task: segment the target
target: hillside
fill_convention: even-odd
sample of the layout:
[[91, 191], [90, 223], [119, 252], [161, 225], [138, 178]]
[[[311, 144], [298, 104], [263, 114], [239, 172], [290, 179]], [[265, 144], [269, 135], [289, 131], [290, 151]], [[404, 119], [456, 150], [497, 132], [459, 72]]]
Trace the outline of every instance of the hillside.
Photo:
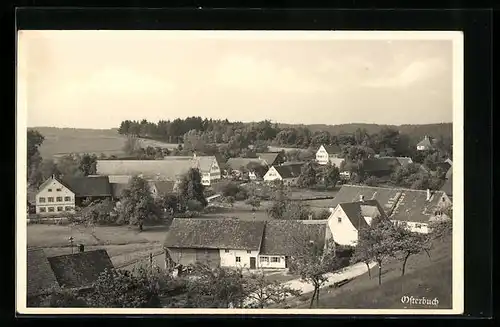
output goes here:
[[[378, 269], [376, 265], [372, 270], [371, 280], [367, 273], [353, 280], [347, 284], [337, 289], [329, 288], [323, 289], [320, 295], [320, 303], [319, 308], [356, 309], [418, 309], [422, 308], [433, 309], [452, 309], [452, 256], [451, 237], [436, 243], [430, 253], [431, 259], [424, 253], [410, 257], [407, 264], [407, 272], [401, 277], [401, 261], [392, 261], [385, 266], [382, 271], [382, 285], [379, 286], [377, 280]], [[406, 295], [418, 298], [423, 297], [430, 299], [438, 298], [439, 302], [437, 307], [403, 304], [400, 299]], [[310, 293], [288, 303], [291, 308], [309, 308]]]

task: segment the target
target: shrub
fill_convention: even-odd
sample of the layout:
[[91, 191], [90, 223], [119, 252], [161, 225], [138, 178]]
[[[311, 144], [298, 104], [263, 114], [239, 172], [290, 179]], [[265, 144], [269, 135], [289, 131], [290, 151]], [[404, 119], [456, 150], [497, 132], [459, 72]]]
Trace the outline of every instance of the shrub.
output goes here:
[[234, 196], [235, 200], [239, 201], [243, 201], [247, 199], [248, 198], [248, 194], [246, 190], [243, 189], [239, 189], [241, 190]]
[[227, 197], [231, 196], [236, 197], [236, 195], [240, 192], [241, 188], [237, 183], [231, 182], [229, 182], [227, 183], [221, 187], [221, 191], [223, 195], [223, 196]]
[[190, 199], [190, 200], [187, 201], [187, 210], [190, 211], [196, 211], [201, 212], [204, 208], [204, 207], [199, 201]]
[[314, 218], [315, 219], [319, 220], [323, 220], [327, 219], [330, 215], [331, 214], [329, 210], [325, 209], [323, 209], [320, 211], [315, 213]]

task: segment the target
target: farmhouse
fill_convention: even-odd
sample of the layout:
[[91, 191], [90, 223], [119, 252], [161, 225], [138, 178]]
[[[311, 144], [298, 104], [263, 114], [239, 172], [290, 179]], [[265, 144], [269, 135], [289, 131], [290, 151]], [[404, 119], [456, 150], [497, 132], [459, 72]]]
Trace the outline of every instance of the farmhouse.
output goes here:
[[429, 233], [429, 223], [436, 220], [449, 219], [443, 212], [443, 209], [452, 204], [450, 199], [443, 191], [418, 190], [395, 188], [374, 187], [350, 185], [343, 185], [333, 200], [331, 206], [332, 210], [336, 208], [341, 203], [347, 203], [359, 201], [361, 197], [368, 200], [372, 199], [377, 200], [383, 210], [390, 220], [396, 223], [400, 223], [405, 225], [414, 232]]
[[265, 162], [265, 164], [269, 167], [283, 164], [285, 161], [285, 159], [282, 153], [283, 152], [267, 152], [265, 153], [257, 153], [257, 157]]
[[317, 152], [316, 153], [316, 161], [321, 165], [326, 165], [332, 158], [336, 158], [341, 152], [341, 148], [337, 145], [321, 145]]
[[63, 179], [64, 182], [74, 194], [75, 202], [75, 206], [80, 206], [83, 201], [87, 199], [91, 201], [107, 199], [112, 197], [112, 192], [108, 177], [106, 176], [88, 176], [86, 177], [79, 177], [67, 178]]
[[268, 268], [279, 269], [288, 268], [288, 263], [296, 248], [302, 240], [327, 240], [331, 238], [331, 234], [327, 228], [326, 221], [292, 221], [288, 220], [262, 221], [243, 221], [228, 219], [183, 219], [175, 218], [168, 232], [164, 243], [167, 269], [179, 265], [186, 266], [198, 263], [203, 263], [215, 267], [219, 266], [226, 267], [238, 267], [252, 269]]
[[426, 151], [431, 150], [434, 148], [431, 142], [431, 138], [429, 136], [425, 136], [423, 140], [422, 140], [417, 144], [416, 149], [419, 151]]
[[203, 263], [213, 267], [221, 266], [226, 267], [244, 267], [252, 269], [257, 268], [257, 258], [260, 251], [265, 223], [261, 221], [242, 221], [227, 219], [184, 219], [174, 218], [171, 224], [165, 240], [166, 265], [172, 267], [178, 264], [185, 266], [197, 263]]
[[71, 188], [62, 181], [54, 176], [53, 176], [40, 185], [40, 186], [36, 195], [36, 213], [42, 215], [50, 215], [66, 213], [73, 213], [75, 208], [75, 192], [71, 190]]
[[331, 214], [328, 219], [328, 226], [336, 243], [341, 245], [352, 246], [356, 246], [358, 239], [358, 232], [361, 228], [369, 226], [374, 218], [380, 217], [387, 218], [387, 217], [383, 209], [377, 201], [372, 199], [366, 200], [361, 196], [359, 201], [354, 202], [340, 203], [333, 209], [331, 209]]
[[175, 192], [177, 186], [175, 182], [171, 181], [149, 181], [148, 184], [150, 188], [150, 190], [154, 198], [158, 198], [167, 194], [169, 194]]
[[269, 182], [278, 180], [282, 181], [286, 185], [296, 185], [297, 180], [301, 173], [301, 170], [304, 163], [297, 163], [295, 164], [289, 164], [278, 166], [272, 166], [264, 176], [264, 180]]

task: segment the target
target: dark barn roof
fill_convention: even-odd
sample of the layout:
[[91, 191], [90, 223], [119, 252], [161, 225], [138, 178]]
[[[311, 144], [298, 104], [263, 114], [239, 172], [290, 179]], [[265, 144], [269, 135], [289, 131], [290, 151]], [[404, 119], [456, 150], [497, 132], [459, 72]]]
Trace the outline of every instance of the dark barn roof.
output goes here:
[[362, 202], [360, 201], [356, 202], [344, 203], [339, 204], [342, 209], [350, 221], [353, 226], [358, 230], [363, 227], [368, 227], [368, 224], [364, 218], [364, 216], [374, 218], [377, 216], [387, 217], [383, 209], [380, 205], [377, 200], [367, 200]]
[[76, 197], [107, 196], [112, 196], [112, 189], [107, 176], [94, 176], [90, 177], [79, 177], [65, 178], [64, 183], [74, 192]]
[[195, 248], [218, 249], [234, 249], [257, 250], [260, 248], [265, 222], [263, 221], [241, 221], [221, 218], [219, 219], [196, 219], [174, 218], [170, 226], [164, 244], [168, 248]]
[[53, 289], [60, 289], [59, 285], [49, 262], [42, 248], [28, 248], [27, 253], [27, 296], [36, 296], [44, 294]]
[[337, 154], [341, 152], [341, 150], [340, 146], [336, 145], [323, 145], [328, 154]]
[[297, 163], [299, 164], [291, 164], [278, 166], [274, 166], [274, 167], [279, 174], [283, 179], [291, 178], [295, 178], [300, 176], [302, 167], [305, 164], [301, 163]]
[[325, 240], [327, 223], [309, 224], [299, 220], [269, 220], [266, 224], [262, 246], [260, 255], [277, 255], [292, 256], [294, 253], [298, 242], [305, 237], [312, 239], [318, 239]]
[[110, 258], [106, 250], [102, 249], [91, 251], [66, 255], [57, 256], [48, 258], [50, 264], [58, 282], [62, 286], [68, 288], [87, 288], [92, 286], [94, 282], [96, 282], [100, 274], [106, 269], [110, 270], [114, 268]]

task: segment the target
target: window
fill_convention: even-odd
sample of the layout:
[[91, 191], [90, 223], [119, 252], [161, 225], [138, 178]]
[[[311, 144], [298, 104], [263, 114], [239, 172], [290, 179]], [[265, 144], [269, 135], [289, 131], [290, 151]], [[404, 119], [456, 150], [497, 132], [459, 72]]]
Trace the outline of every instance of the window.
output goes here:
[[341, 223], [342, 222], [342, 218], [340, 217], [338, 217], [338, 223]]
[[54, 212], [54, 207], [48, 207], [48, 212]]
[[229, 253], [230, 251], [227, 249], [225, 249], [225, 253]]
[[247, 253], [250, 254], [251, 254], [251, 250], [247, 250]]
[[416, 224], [415, 227], [417, 228], [421, 228], [421, 225], [420, 224]]
[[73, 209], [73, 207], [67, 206], [65, 207], [65, 211], [72, 211]]
[[56, 191], [59, 192], [63, 189], [60, 188], [57, 188]]
[[66, 196], [65, 198], [64, 196], [64, 201], [71, 201], [71, 197], [70, 196]]
[[58, 202], [62, 202], [63, 201], [63, 197], [57, 197], [56, 200]]
[[57, 209], [58, 212], [62, 212], [63, 211], [63, 207], [62, 206], [58, 206]]
[[236, 257], [236, 262], [241, 262], [241, 257]]
[[280, 262], [280, 257], [271, 257], [271, 262], [278, 263]]
[[54, 202], [54, 198], [52, 197], [48, 197], [48, 202]]
[[39, 200], [40, 203], [45, 203], [45, 197], [40, 197]]
[[46, 212], [46, 208], [45, 207], [41, 207], [43, 208], [40, 208], [40, 212]]
[[263, 262], [269, 262], [269, 257], [265, 256], [261, 256], [263, 257], [260, 257], [260, 261]]
[[48, 192], [52, 192], [52, 188], [51, 190], [49, 187]]

